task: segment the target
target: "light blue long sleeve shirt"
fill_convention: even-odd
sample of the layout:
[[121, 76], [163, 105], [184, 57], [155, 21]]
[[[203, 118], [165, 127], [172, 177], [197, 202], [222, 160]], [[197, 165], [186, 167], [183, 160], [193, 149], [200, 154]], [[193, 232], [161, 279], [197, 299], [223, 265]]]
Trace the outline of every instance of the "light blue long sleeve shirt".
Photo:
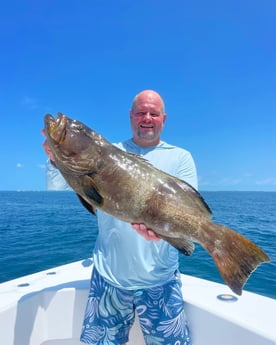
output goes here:
[[50, 160], [48, 159], [46, 163], [46, 180], [47, 190], [58, 191], [71, 190], [70, 186], [68, 185], [66, 181], [61, 174], [57, 168], [53, 166]]
[[[178, 268], [178, 250], [163, 240], [157, 241], [149, 241], [145, 239], [134, 230], [129, 223], [124, 222], [98, 210], [97, 213], [99, 233], [96, 241], [93, 255], [95, 267], [105, 280], [115, 286], [127, 289], [131, 289], [150, 288], [155, 286], [162, 285], [174, 277], [175, 272]], [[197, 176], [196, 169], [193, 158], [189, 152], [181, 148], [166, 143], [162, 140], [157, 146], [145, 148], [137, 145], [131, 139], [116, 145], [123, 150], [137, 154], [142, 156], [158, 168], [187, 182], [197, 189]]]

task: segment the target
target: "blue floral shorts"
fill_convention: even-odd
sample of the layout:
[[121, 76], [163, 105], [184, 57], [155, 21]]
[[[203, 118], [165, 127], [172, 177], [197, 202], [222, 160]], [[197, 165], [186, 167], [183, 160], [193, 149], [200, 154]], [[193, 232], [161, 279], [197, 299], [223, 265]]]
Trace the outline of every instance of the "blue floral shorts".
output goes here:
[[181, 282], [178, 275], [171, 281], [164, 285], [148, 289], [128, 290], [115, 287], [105, 281], [94, 267], [91, 281], [91, 285], [83, 325], [82, 333], [80, 338], [83, 343], [97, 345], [119, 345], [127, 342], [130, 329], [134, 322], [135, 314], [135, 309], [138, 315], [141, 328], [147, 345], [191, 345], [187, 323], [184, 311], [184, 304], [181, 291]]

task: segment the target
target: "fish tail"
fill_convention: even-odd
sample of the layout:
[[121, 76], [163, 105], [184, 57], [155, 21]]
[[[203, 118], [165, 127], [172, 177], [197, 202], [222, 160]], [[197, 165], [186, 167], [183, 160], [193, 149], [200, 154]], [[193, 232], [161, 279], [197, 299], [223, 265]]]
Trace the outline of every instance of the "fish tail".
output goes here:
[[[218, 224], [212, 223], [213, 231], [214, 230], [216, 235], [213, 234], [213, 239], [206, 247], [207, 250], [211, 255], [216, 264], [219, 271], [222, 277], [234, 293], [241, 295], [243, 287], [251, 274], [261, 263], [271, 261], [264, 251], [248, 239], [227, 227]], [[208, 227], [209, 229], [210, 223]]]

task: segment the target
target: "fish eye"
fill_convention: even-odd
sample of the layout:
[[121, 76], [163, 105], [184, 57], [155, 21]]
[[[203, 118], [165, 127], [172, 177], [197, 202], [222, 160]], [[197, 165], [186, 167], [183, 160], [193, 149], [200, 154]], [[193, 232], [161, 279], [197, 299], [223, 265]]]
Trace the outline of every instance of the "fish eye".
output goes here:
[[84, 127], [83, 124], [79, 123], [73, 122], [73, 127], [77, 130], [82, 131]]

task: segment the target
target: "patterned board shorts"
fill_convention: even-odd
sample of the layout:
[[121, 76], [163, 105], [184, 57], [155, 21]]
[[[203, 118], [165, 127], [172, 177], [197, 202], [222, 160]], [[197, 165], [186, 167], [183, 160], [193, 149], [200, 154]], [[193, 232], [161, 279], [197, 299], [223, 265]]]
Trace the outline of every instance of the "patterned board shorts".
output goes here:
[[173, 280], [164, 285], [148, 289], [128, 290], [115, 287], [105, 281], [94, 268], [91, 281], [90, 293], [89, 293], [81, 337], [81, 341], [86, 344], [101, 345], [119, 345], [127, 342], [130, 329], [134, 322], [135, 314], [135, 309], [139, 317], [139, 320], [146, 344], [151, 345], [191, 345], [187, 323], [184, 311], [184, 304], [181, 291], [181, 282], [178, 273]]

